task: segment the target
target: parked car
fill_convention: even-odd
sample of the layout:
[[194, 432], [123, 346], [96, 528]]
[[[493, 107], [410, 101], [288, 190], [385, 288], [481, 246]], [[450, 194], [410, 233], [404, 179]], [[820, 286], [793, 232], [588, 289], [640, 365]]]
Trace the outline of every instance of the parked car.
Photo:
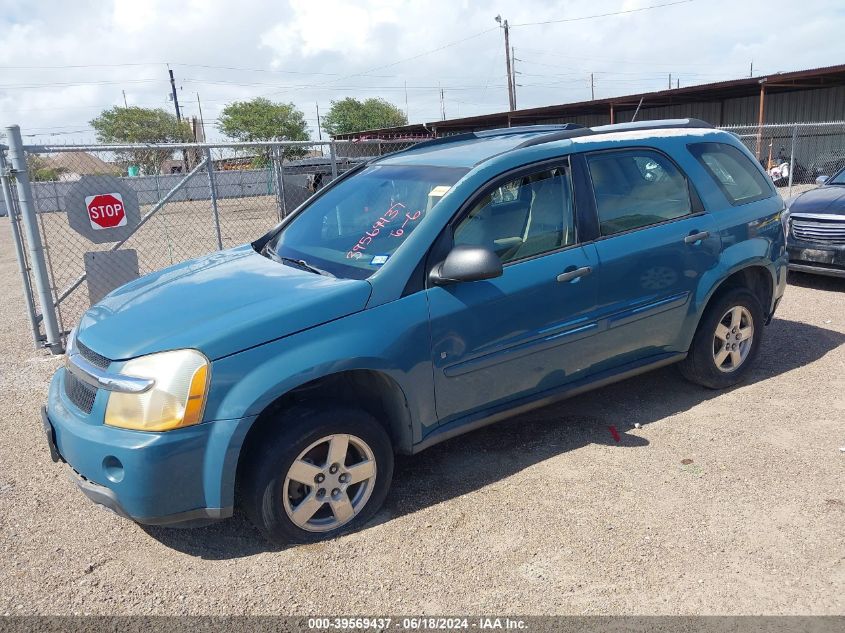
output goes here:
[[573, 129], [544, 126], [485, 131], [432, 140], [357, 167], [325, 186], [261, 240], [164, 269], [120, 287], [86, 312], [67, 344], [67, 363], [53, 376], [43, 420], [52, 457], [70, 464], [80, 489], [93, 501], [142, 524], [187, 524], [228, 517], [237, 503], [268, 538], [279, 543], [312, 541], [362, 526], [384, 502], [392, 477], [394, 453], [410, 454], [517, 413], [675, 362], [690, 381], [714, 389], [730, 387], [746, 376], [785, 288], [786, 260], [783, 203], [761, 166], [734, 136], [692, 119]]
[[806, 191], [789, 201], [789, 232], [787, 238], [790, 270], [830, 276], [845, 277], [845, 166], [831, 178], [819, 176], [820, 187]]

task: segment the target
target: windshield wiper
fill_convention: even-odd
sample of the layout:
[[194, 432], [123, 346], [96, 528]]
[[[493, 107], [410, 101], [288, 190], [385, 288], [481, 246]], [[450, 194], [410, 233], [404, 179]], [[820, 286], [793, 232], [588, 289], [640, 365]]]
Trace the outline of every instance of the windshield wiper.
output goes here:
[[305, 260], [282, 256], [278, 255], [273, 251], [270, 252], [281, 262], [294, 264], [303, 269], [316, 274], [331, 277], [335, 276], [327, 271], [323, 270], [311, 265]]

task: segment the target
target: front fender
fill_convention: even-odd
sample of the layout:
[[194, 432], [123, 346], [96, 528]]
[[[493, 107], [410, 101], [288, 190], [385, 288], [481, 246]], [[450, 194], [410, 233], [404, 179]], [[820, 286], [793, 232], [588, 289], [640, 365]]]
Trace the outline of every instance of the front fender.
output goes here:
[[430, 341], [427, 300], [424, 293], [420, 292], [242, 352], [213, 361], [212, 378], [205, 418], [213, 420], [255, 416], [281, 396], [304, 384], [326, 376], [352, 370], [369, 370], [381, 372], [394, 381], [404, 393], [411, 419], [414, 441], [418, 441], [422, 429], [436, 424], [430, 353]]

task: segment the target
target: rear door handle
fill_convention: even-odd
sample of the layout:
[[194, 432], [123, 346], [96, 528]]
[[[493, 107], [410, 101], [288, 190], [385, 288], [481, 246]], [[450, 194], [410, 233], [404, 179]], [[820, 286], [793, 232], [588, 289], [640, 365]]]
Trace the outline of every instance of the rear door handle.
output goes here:
[[588, 266], [569, 271], [560, 274], [556, 277], [557, 282], [571, 282], [575, 280], [588, 275], [592, 272], [592, 268]]
[[693, 244], [700, 241], [707, 239], [711, 234], [707, 231], [692, 233], [684, 238], [684, 242], [687, 244]]

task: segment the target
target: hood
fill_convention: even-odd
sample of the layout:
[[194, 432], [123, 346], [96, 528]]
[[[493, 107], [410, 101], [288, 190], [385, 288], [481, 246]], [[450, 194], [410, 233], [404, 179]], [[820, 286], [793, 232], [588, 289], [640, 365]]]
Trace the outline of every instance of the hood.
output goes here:
[[77, 339], [98, 353], [114, 360], [121, 360], [159, 351], [181, 348], [195, 348], [214, 359], [333, 320], [364, 309], [372, 289], [367, 281], [330, 278], [279, 263], [256, 253], [251, 246], [243, 246], [185, 262], [140, 278], [115, 290], [84, 314], [78, 328]]
[[833, 185], [827, 185], [806, 191], [795, 198], [790, 205], [789, 209], [791, 213], [827, 213], [839, 215], [845, 215], [845, 186]]

